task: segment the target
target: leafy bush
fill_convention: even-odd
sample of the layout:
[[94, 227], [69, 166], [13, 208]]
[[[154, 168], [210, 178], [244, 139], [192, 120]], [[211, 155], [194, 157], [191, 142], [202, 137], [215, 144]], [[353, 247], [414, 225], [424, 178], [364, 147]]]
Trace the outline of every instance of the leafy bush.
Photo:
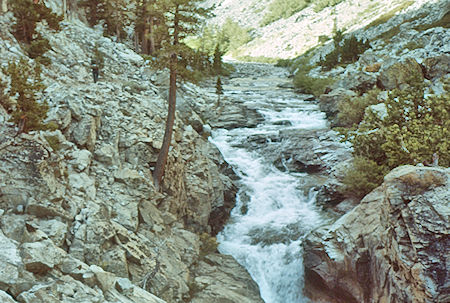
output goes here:
[[28, 132], [32, 130], [42, 130], [51, 128], [50, 125], [44, 124], [43, 121], [47, 116], [48, 109], [48, 105], [46, 102], [38, 103], [39, 96], [44, 91], [45, 87], [42, 83], [40, 75], [41, 71], [41, 67], [37, 63], [33, 68], [23, 57], [18, 63], [14, 62], [10, 62], [3, 72], [11, 77], [11, 86], [9, 90], [9, 97], [17, 99], [17, 104], [11, 113], [12, 116], [11, 121], [18, 125], [21, 132]]
[[352, 168], [347, 172], [342, 182], [345, 185], [339, 190], [343, 195], [360, 199], [370, 192], [382, 183], [384, 175], [388, 172], [387, 166], [379, 166], [375, 161], [368, 159], [364, 157], [355, 157], [353, 160]]
[[[396, 90], [390, 93], [386, 103], [387, 115], [381, 118], [371, 111], [368, 111], [364, 119], [359, 125], [356, 131], [349, 131], [348, 140], [353, 144], [354, 154], [356, 161], [353, 169], [349, 171], [344, 181], [345, 186], [342, 191], [360, 197], [374, 188], [371, 183], [378, 185], [383, 181], [376, 176], [400, 165], [422, 163], [429, 164], [433, 163], [433, 159], [437, 156], [440, 166], [448, 167], [450, 163], [450, 144], [448, 140], [450, 136], [450, 96], [446, 94], [439, 96], [434, 95], [424, 96], [424, 87], [415, 85], [404, 91]], [[364, 177], [371, 182], [364, 181]], [[362, 181], [358, 181], [359, 177]]]
[[337, 117], [338, 121], [338, 124], [344, 127], [351, 127], [360, 123], [363, 119], [365, 111], [368, 106], [380, 103], [378, 96], [381, 90], [377, 89], [374, 89], [361, 96], [350, 98], [345, 101], [338, 104], [338, 113]]
[[287, 18], [300, 11], [307, 7], [311, 0], [275, 0], [269, 4], [269, 11], [263, 18], [260, 25], [264, 26], [282, 18]]

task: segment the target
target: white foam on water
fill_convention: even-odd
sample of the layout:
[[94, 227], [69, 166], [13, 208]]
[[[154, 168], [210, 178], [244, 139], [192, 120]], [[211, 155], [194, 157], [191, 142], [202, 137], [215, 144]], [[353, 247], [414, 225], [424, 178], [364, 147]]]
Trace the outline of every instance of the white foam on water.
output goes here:
[[313, 205], [313, 201], [307, 199], [299, 189], [299, 179], [286, 173], [282, 173], [266, 163], [257, 153], [234, 147], [229, 143], [236, 143], [236, 137], [232, 137], [233, 133], [225, 130], [214, 131], [212, 142], [216, 144], [223, 154], [227, 162], [231, 164], [241, 178], [241, 187], [249, 197], [249, 201], [245, 202], [238, 199], [236, 206], [233, 210], [230, 221], [222, 232], [218, 236], [220, 253], [230, 254], [241, 264], [246, 268], [260, 287], [262, 298], [268, 303], [304, 302], [302, 295], [303, 270], [301, 248], [300, 244], [303, 235], [320, 222], [320, 218]]
[[263, 300], [267, 303], [303, 303], [308, 301], [302, 294], [303, 276], [302, 242], [305, 235], [313, 228], [319, 225], [322, 220], [314, 205], [314, 197], [305, 196], [302, 186], [302, 179], [305, 175], [279, 171], [257, 150], [248, 150], [252, 145], [247, 143], [250, 136], [255, 135], [263, 138], [266, 134], [268, 139], [279, 134], [283, 129], [323, 129], [327, 127], [325, 115], [318, 110], [317, 104], [301, 100], [290, 90], [283, 91], [268, 83], [247, 83], [248, 78], [236, 80], [240, 85], [235, 87], [227, 95], [238, 99], [242, 106], [255, 109], [263, 116], [265, 121], [256, 128], [238, 128], [230, 130], [218, 129], [213, 131], [211, 141], [219, 148], [225, 159], [233, 168], [240, 179], [236, 205], [224, 230], [217, 235], [220, 253], [232, 255], [239, 263], [245, 267], [259, 286]]

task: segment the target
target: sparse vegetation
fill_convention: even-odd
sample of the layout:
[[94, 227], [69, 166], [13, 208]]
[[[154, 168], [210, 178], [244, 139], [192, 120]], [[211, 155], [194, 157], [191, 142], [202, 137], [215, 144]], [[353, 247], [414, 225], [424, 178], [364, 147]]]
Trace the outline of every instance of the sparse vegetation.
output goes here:
[[200, 236], [201, 245], [200, 246], [200, 258], [204, 258], [206, 255], [217, 252], [218, 243], [215, 237], [213, 237], [207, 233], [202, 233]]
[[423, 174], [419, 174], [414, 172], [404, 175], [399, 178], [403, 184], [407, 187], [409, 194], [414, 195], [421, 194], [433, 186], [437, 187], [445, 185], [446, 181], [445, 177], [443, 175], [439, 175], [428, 171]]
[[331, 7], [335, 6], [340, 3], [344, 1], [345, 0], [318, 0], [314, 1], [314, 10], [315, 12], [319, 12], [321, 11], [327, 7]]
[[438, 27], [450, 28], [450, 11], [444, 15], [442, 19], [436, 22], [429, 24], [422, 24], [414, 28], [417, 30], [420, 31], [425, 31], [431, 28]]
[[300, 11], [307, 7], [312, 0], [275, 0], [271, 2], [268, 8], [269, 12], [264, 16], [262, 22], [261, 20], [261, 25], [264, 26], [282, 18], [287, 18]]
[[415, 2], [411, 0], [403, 3], [397, 7], [390, 11], [382, 15], [378, 18], [370, 23], [370, 24], [366, 26], [366, 29], [372, 27], [377, 26], [381, 24], [383, 24], [390, 20], [393, 17], [399, 12], [407, 8], [413, 4]]

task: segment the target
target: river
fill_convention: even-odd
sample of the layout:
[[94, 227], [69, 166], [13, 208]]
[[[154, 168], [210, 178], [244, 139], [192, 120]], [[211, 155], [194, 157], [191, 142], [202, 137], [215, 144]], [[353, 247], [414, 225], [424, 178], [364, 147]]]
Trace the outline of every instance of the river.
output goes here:
[[323, 219], [315, 205], [315, 191], [310, 189], [318, 176], [289, 169], [290, 158], [280, 157], [290, 145], [293, 134], [306, 132], [328, 130], [326, 119], [315, 102], [303, 100], [308, 96], [296, 94], [292, 89], [285, 88], [290, 81], [285, 70], [264, 64], [235, 64], [237, 70], [224, 84], [225, 99], [246, 109], [255, 110], [260, 116], [255, 128], [254, 122], [234, 127], [213, 129], [211, 140], [218, 148], [239, 177], [236, 205], [224, 230], [218, 236], [220, 253], [232, 255], [239, 263], [245, 267], [259, 286], [262, 297], [266, 303], [299, 303], [308, 301], [302, 295], [303, 276], [302, 253], [302, 240], [309, 231], [323, 223]]

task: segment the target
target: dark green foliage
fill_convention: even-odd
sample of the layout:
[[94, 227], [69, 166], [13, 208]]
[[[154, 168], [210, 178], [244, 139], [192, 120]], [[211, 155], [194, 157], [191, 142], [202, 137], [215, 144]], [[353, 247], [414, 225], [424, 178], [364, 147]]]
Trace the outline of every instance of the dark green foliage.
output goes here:
[[60, 30], [59, 23], [64, 18], [55, 14], [48, 8], [44, 5], [39, 3], [37, 4], [31, 1], [25, 0], [14, 0], [11, 4], [11, 10], [16, 18], [16, 22], [13, 26], [13, 33], [17, 40], [28, 44], [35, 39], [36, 33], [36, 23], [45, 20], [50, 28], [54, 30]]
[[18, 125], [21, 132], [28, 132], [32, 130], [38, 130], [49, 129], [49, 126], [43, 123], [43, 121], [47, 116], [48, 106], [46, 102], [38, 102], [40, 96], [45, 88], [40, 78], [41, 69], [39, 64], [35, 64], [32, 68], [26, 60], [22, 58], [18, 63], [14, 62], [10, 62], [7, 68], [2, 71], [10, 77], [11, 86], [9, 90], [9, 96], [16, 99], [17, 103], [16, 107], [11, 114], [12, 116], [11, 121]]
[[[55, 14], [48, 8], [45, 5], [26, 0], [16, 0], [11, 3], [11, 9], [16, 19], [16, 21], [13, 27], [13, 33], [17, 40], [27, 44], [26, 50], [30, 58], [36, 59], [42, 56], [46, 51], [50, 49], [50, 45], [47, 39], [43, 38], [40, 34], [36, 32], [36, 27], [38, 22], [45, 20], [49, 27], [54, 30], [60, 30], [59, 22], [64, 18]], [[41, 63], [49, 63], [48, 60], [42, 59]]]
[[127, 12], [127, 2], [123, 0], [81, 0], [78, 5], [86, 10], [86, 16], [88, 20], [89, 25], [93, 26], [97, 24], [102, 20], [104, 20], [104, 24], [105, 34], [109, 36], [115, 36], [120, 39], [120, 38], [125, 36], [124, 26], [131, 24]]
[[355, 157], [353, 160], [352, 167], [348, 171], [342, 181], [344, 185], [339, 191], [346, 196], [360, 199], [370, 192], [378, 186], [383, 182], [383, 177], [388, 171], [387, 167], [383, 166], [379, 166], [375, 161], [362, 157]]
[[214, 54], [216, 46], [219, 45], [219, 49], [222, 54], [234, 52], [241, 46], [251, 41], [250, 29], [242, 27], [231, 19], [227, 17], [227, 19], [221, 28], [214, 26], [206, 26], [199, 35], [195, 37], [189, 37], [187, 44], [191, 47], [205, 52], [211, 55]]
[[39, 34], [38, 34], [36, 39], [34, 39], [26, 49], [29, 57], [34, 59], [39, 57], [43, 55], [46, 51], [50, 49], [51, 47], [48, 40], [44, 38]]
[[338, 30], [335, 34], [333, 38], [334, 46], [334, 50], [328, 54], [321, 60], [319, 64], [326, 70], [330, 70], [331, 69], [339, 64], [347, 64], [355, 62], [358, 60], [360, 54], [364, 53], [368, 49], [371, 47], [369, 41], [365, 41], [359, 40], [353, 35], [346, 39], [343, 39], [343, 33]]
[[275, 66], [280, 67], [284, 67], [286, 68], [291, 66], [293, 61], [290, 59], [280, 59], [276, 62]]
[[105, 10], [106, 2], [105, 0], [83, 0], [78, 3], [78, 7], [85, 8], [86, 12], [86, 15], [89, 25], [92, 26], [96, 25], [103, 18], [105, 14]]
[[165, 30], [164, 34], [161, 37], [161, 46], [156, 52], [155, 56], [151, 62], [154, 67], [160, 69], [170, 67], [170, 54], [177, 54], [177, 63], [176, 70], [178, 77], [186, 81], [196, 82], [210, 73], [212, 68], [210, 58], [208, 53], [193, 49], [184, 43], [186, 37], [196, 34], [199, 30], [200, 25], [210, 14], [210, 10], [198, 7], [199, 0], [171, 0], [161, 4], [166, 12], [164, 22], [159, 27]]
[[59, 151], [61, 148], [61, 144], [58, 136], [45, 136], [46, 141], [47, 141], [51, 148], [55, 151]]
[[361, 96], [350, 98], [338, 104], [338, 110], [339, 112], [337, 116], [338, 121], [338, 125], [345, 127], [351, 127], [360, 123], [363, 119], [365, 111], [368, 106], [380, 103], [378, 100], [378, 96], [380, 93], [380, 89], [374, 89]]
[[215, 48], [213, 59], [213, 69], [214, 73], [218, 75], [221, 74], [222, 70], [222, 64], [223, 64], [222, 60], [222, 56], [223, 54], [220, 48], [219, 44], [217, 44]]

